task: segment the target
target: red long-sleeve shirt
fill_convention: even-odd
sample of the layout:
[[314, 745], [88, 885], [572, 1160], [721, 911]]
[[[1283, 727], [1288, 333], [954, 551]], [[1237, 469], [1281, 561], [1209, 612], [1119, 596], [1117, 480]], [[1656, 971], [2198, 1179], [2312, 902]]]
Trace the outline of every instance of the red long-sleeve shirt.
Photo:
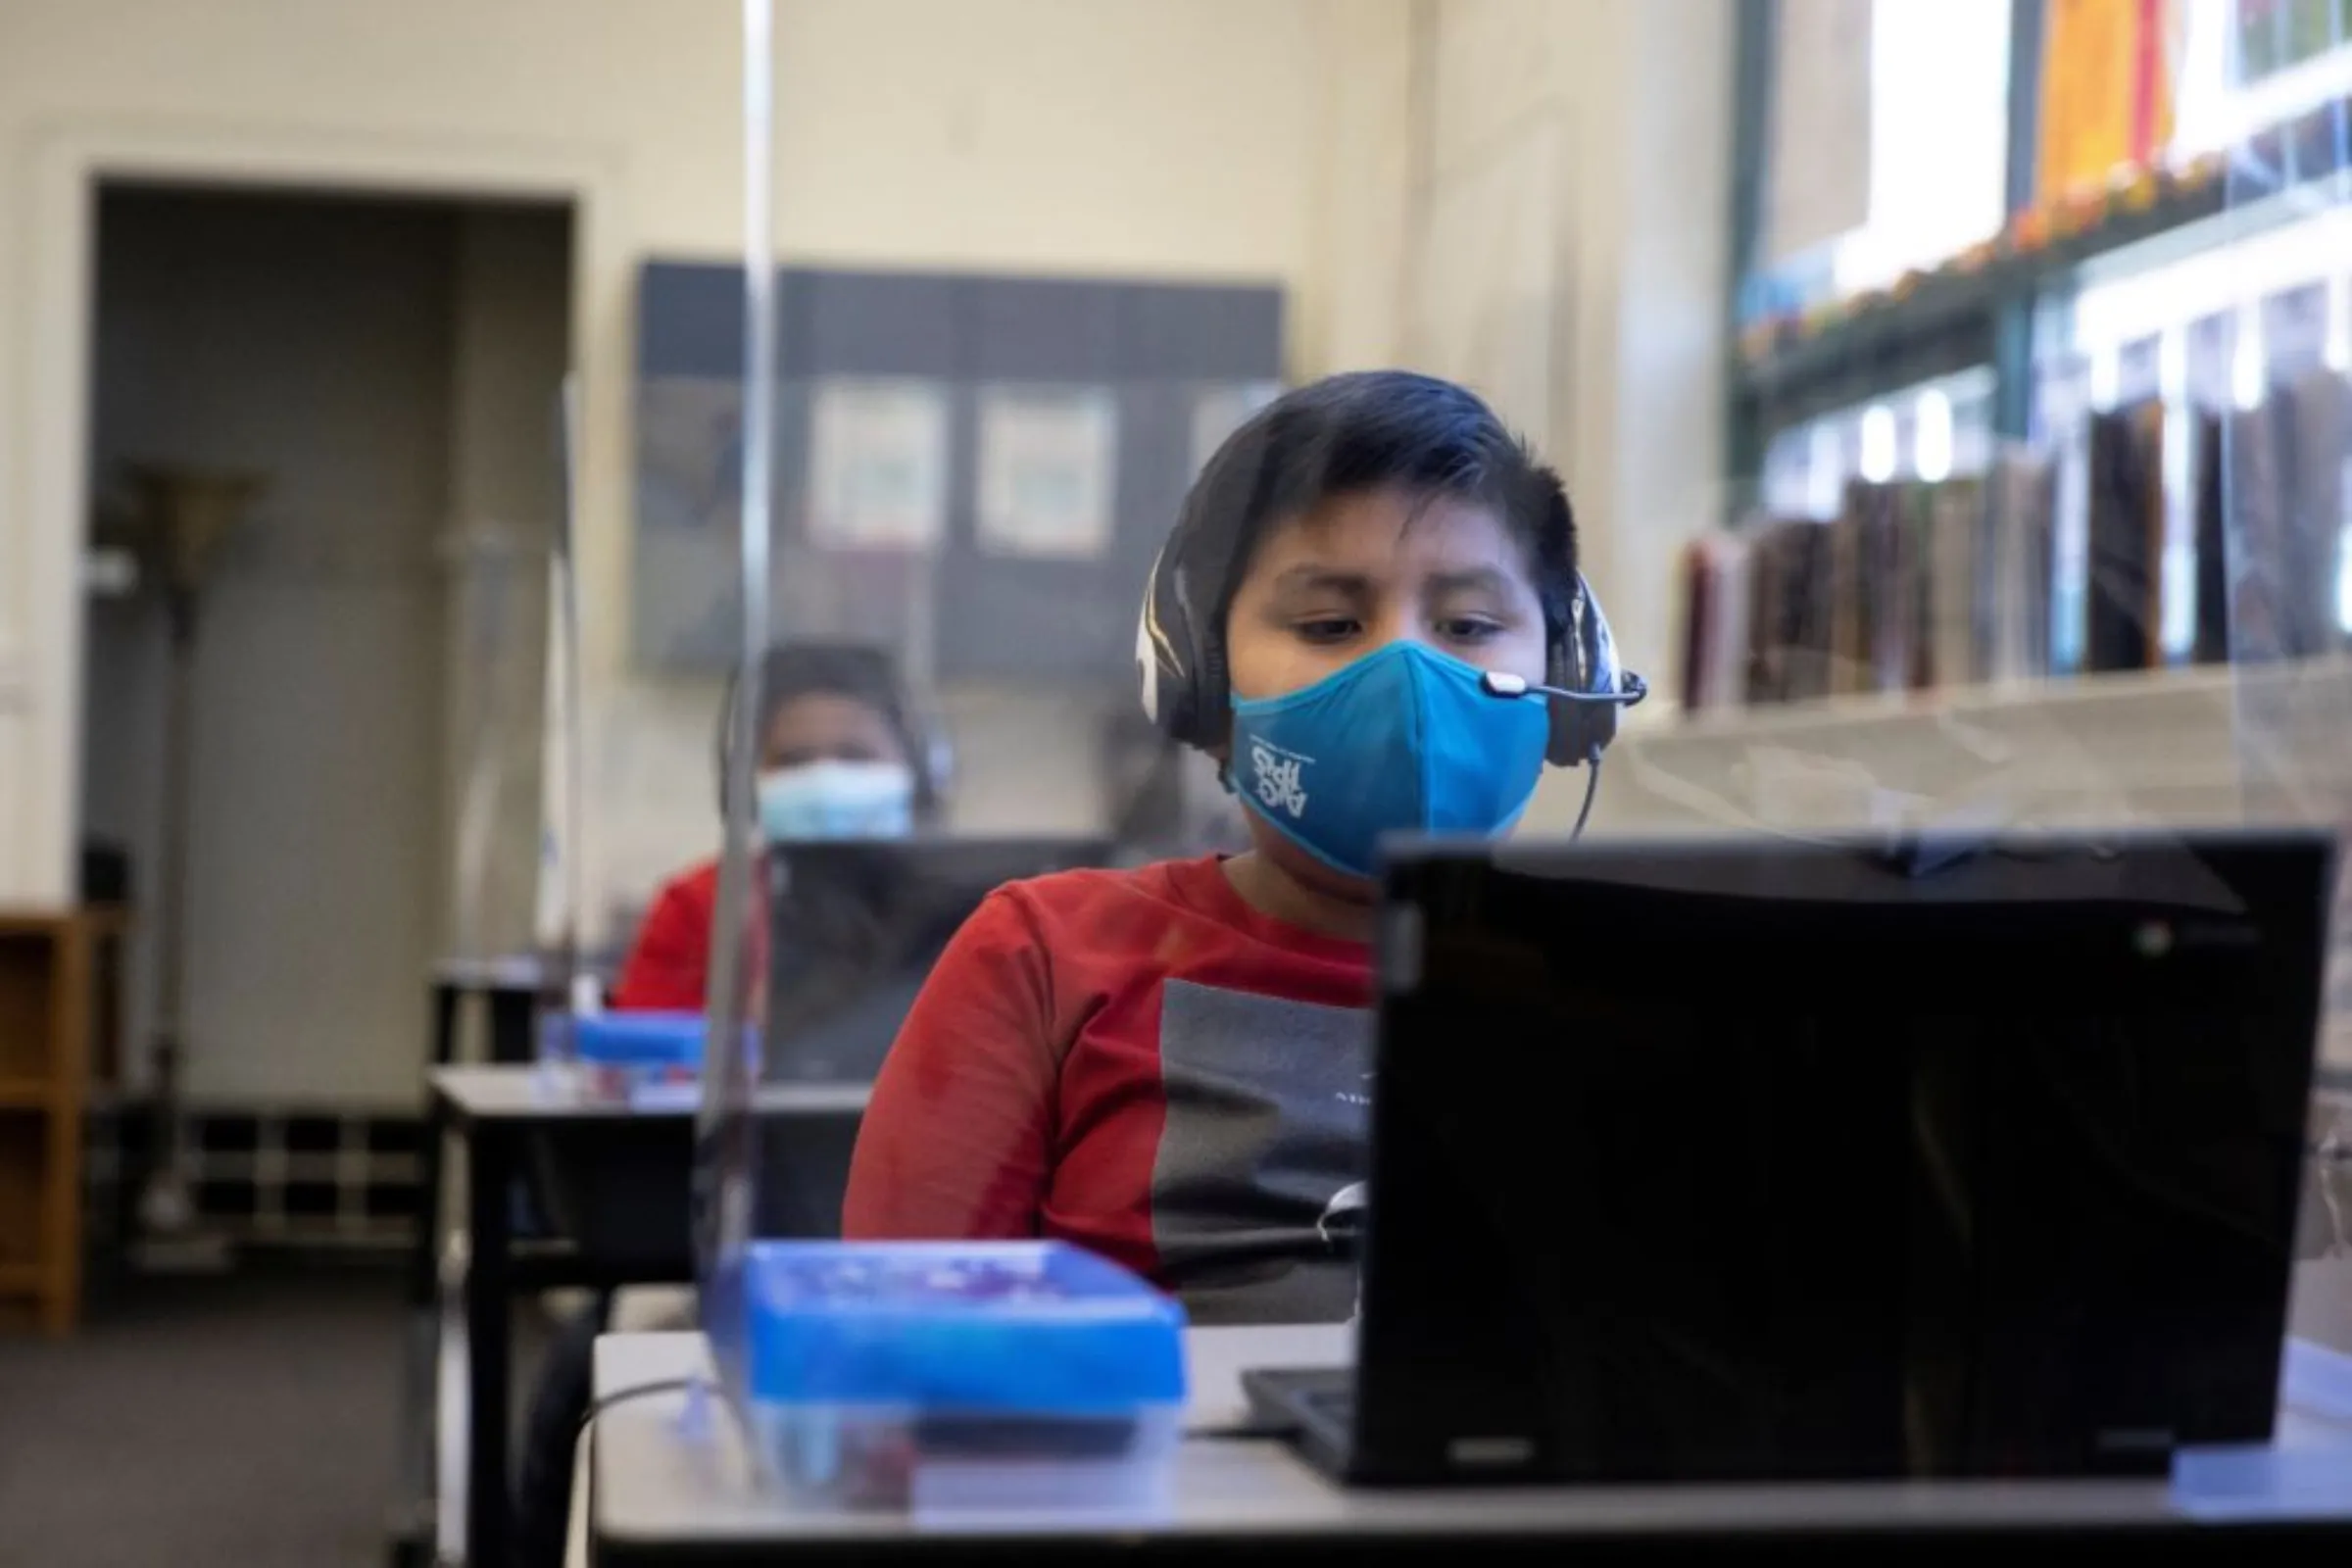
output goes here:
[[612, 992], [610, 1004], [619, 1011], [701, 1011], [704, 1007], [719, 864], [714, 860], [690, 869], [662, 886], [644, 917]]
[[984, 902], [936, 964], [884, 1065], [858, 1143], [843, 1222], [852, 1239], [1061, 1238], [1092, 1248], [1183, 1296], [1197, 1322], [1342, 1320], [1353, 1306], [1353, 1272], [1318, 1227], [1333, 1197], [1364, 1176], [1371, 979], [1368, 946], [1306, 932], [1256, 912], [1233, 889], [1218, 858], [1205, 858], [1123, 871], [1079, 870], [1007, 885]]

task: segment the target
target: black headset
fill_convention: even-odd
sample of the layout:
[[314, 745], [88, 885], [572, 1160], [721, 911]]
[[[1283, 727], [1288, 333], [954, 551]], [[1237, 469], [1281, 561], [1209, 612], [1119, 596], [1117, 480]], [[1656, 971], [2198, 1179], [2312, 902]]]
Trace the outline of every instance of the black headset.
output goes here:
[[[908, 758], [914, 780], [913, 811], [918, 824], [937, 816], [953, 779], [954, 755], [944, 729], [909, 701], [887, 651], [858, 644], [784, 643], [771, 648], [762, 662], [762, 679], [771, 661], [805, 661], [829, 672], [821, 675], [812, 671], [789, 683], [794, 696], [823, 691], [871, 705], [881, 712]], [[733, 715], [745, 673], [740, 666], [730, 670], [718, 716], [715, 751], [722, 812], [733, 760]], [[754, 718], [757, 725], [779, 705], [763, 701]]]
[[[1182, 744], [1209, 750], [1227, 739], [1231, 701], [1221, 618], [1239, 560], [1205, 561], [1194, 503], [1190, 502], [1154, 564], [1144, 595], [1136, 645], [1143, 710], [1163, 734]], [[1546, 676], [1541, 687], [1508, 677], [1490, 677], [1484, 689], [1498, 699], [1542, 697], [1548, 703], [1550, 728], [1545, 760], [1557, 766], [1595, 765], [1616, 734], [1619, 711], [1647, 696], [1645, 681], [1620, 665], [1606, 617], [1580, 571], [1564, 614], [1546, 613]]]

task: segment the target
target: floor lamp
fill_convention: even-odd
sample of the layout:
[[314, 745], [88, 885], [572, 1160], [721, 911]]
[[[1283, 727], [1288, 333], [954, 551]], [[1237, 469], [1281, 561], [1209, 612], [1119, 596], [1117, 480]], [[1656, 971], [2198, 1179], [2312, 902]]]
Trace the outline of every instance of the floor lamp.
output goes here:
[[138, 1258], [152, 1268], [219, 1267], [225, 1259], [225, 1247], [200, 1230], [186, 1142], [184, 1109], [186, 898], [194, 708], [194, 668], [205, 581], [222, 544], [266, 486], [256, 472], [137, 464], [127, 472], [128, 505], [110, 527], [140, 561], [142, 579], [155, 585], [167, 613], [170, 661], [164, 703], [161, 769], [162, 818], [159, 842], [155, 929], [157, 967], [150, 1050], [153, 1140], [151, 1164], [137, 1203]]

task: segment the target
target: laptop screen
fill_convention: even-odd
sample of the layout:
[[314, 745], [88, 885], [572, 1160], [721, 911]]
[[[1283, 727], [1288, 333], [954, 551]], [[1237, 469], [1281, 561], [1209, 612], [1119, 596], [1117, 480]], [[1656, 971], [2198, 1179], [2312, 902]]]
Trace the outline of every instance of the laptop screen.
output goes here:
[[770, 916], [763, 1071], [772, 1079], [870, 1081], [940, 953], [982, 900], [1004, 883], [1067, 869], [1108, 863], [1110, 845], [1089, 838], [920, 838], [883, 841], [825, 841], [778, 846], [767, 856]]
[[[1530, 850], [1435, 846], [1399, 855], [1390, 870], [1358, 1438], [1365, 1465], [1442, 1466], [1448, 1445], [1479, 1438], [1547, 1473], [1622, 1480], [2099, 1472], [2160, 1465], [2174, 1444], [2267, 1437], [2273, 1410], [2317, 1016], [2330, 854], [2316, 836], [1884, 847], [1773, 844]], [[1440, 1345], [1476, 1348], [1446, 1377], [1387, 1376]]]

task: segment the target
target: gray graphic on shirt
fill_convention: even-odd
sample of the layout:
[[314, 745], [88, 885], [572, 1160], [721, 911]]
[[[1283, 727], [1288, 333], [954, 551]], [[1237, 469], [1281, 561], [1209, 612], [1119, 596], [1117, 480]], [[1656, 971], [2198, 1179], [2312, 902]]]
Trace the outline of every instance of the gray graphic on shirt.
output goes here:
[[1164, 1277], [1199, 1323], [1341, 1321], [1351, 1314], [1355, 1270], [1343, 1237], [1335, 1234], [1327, 1211], [1365, 1175], [1370, 1012], [1279, 1000], [1170, 981], [1163, 988], [1159, 1053], [1167, 1109], [1151, 1187], [1152, 1231]]

